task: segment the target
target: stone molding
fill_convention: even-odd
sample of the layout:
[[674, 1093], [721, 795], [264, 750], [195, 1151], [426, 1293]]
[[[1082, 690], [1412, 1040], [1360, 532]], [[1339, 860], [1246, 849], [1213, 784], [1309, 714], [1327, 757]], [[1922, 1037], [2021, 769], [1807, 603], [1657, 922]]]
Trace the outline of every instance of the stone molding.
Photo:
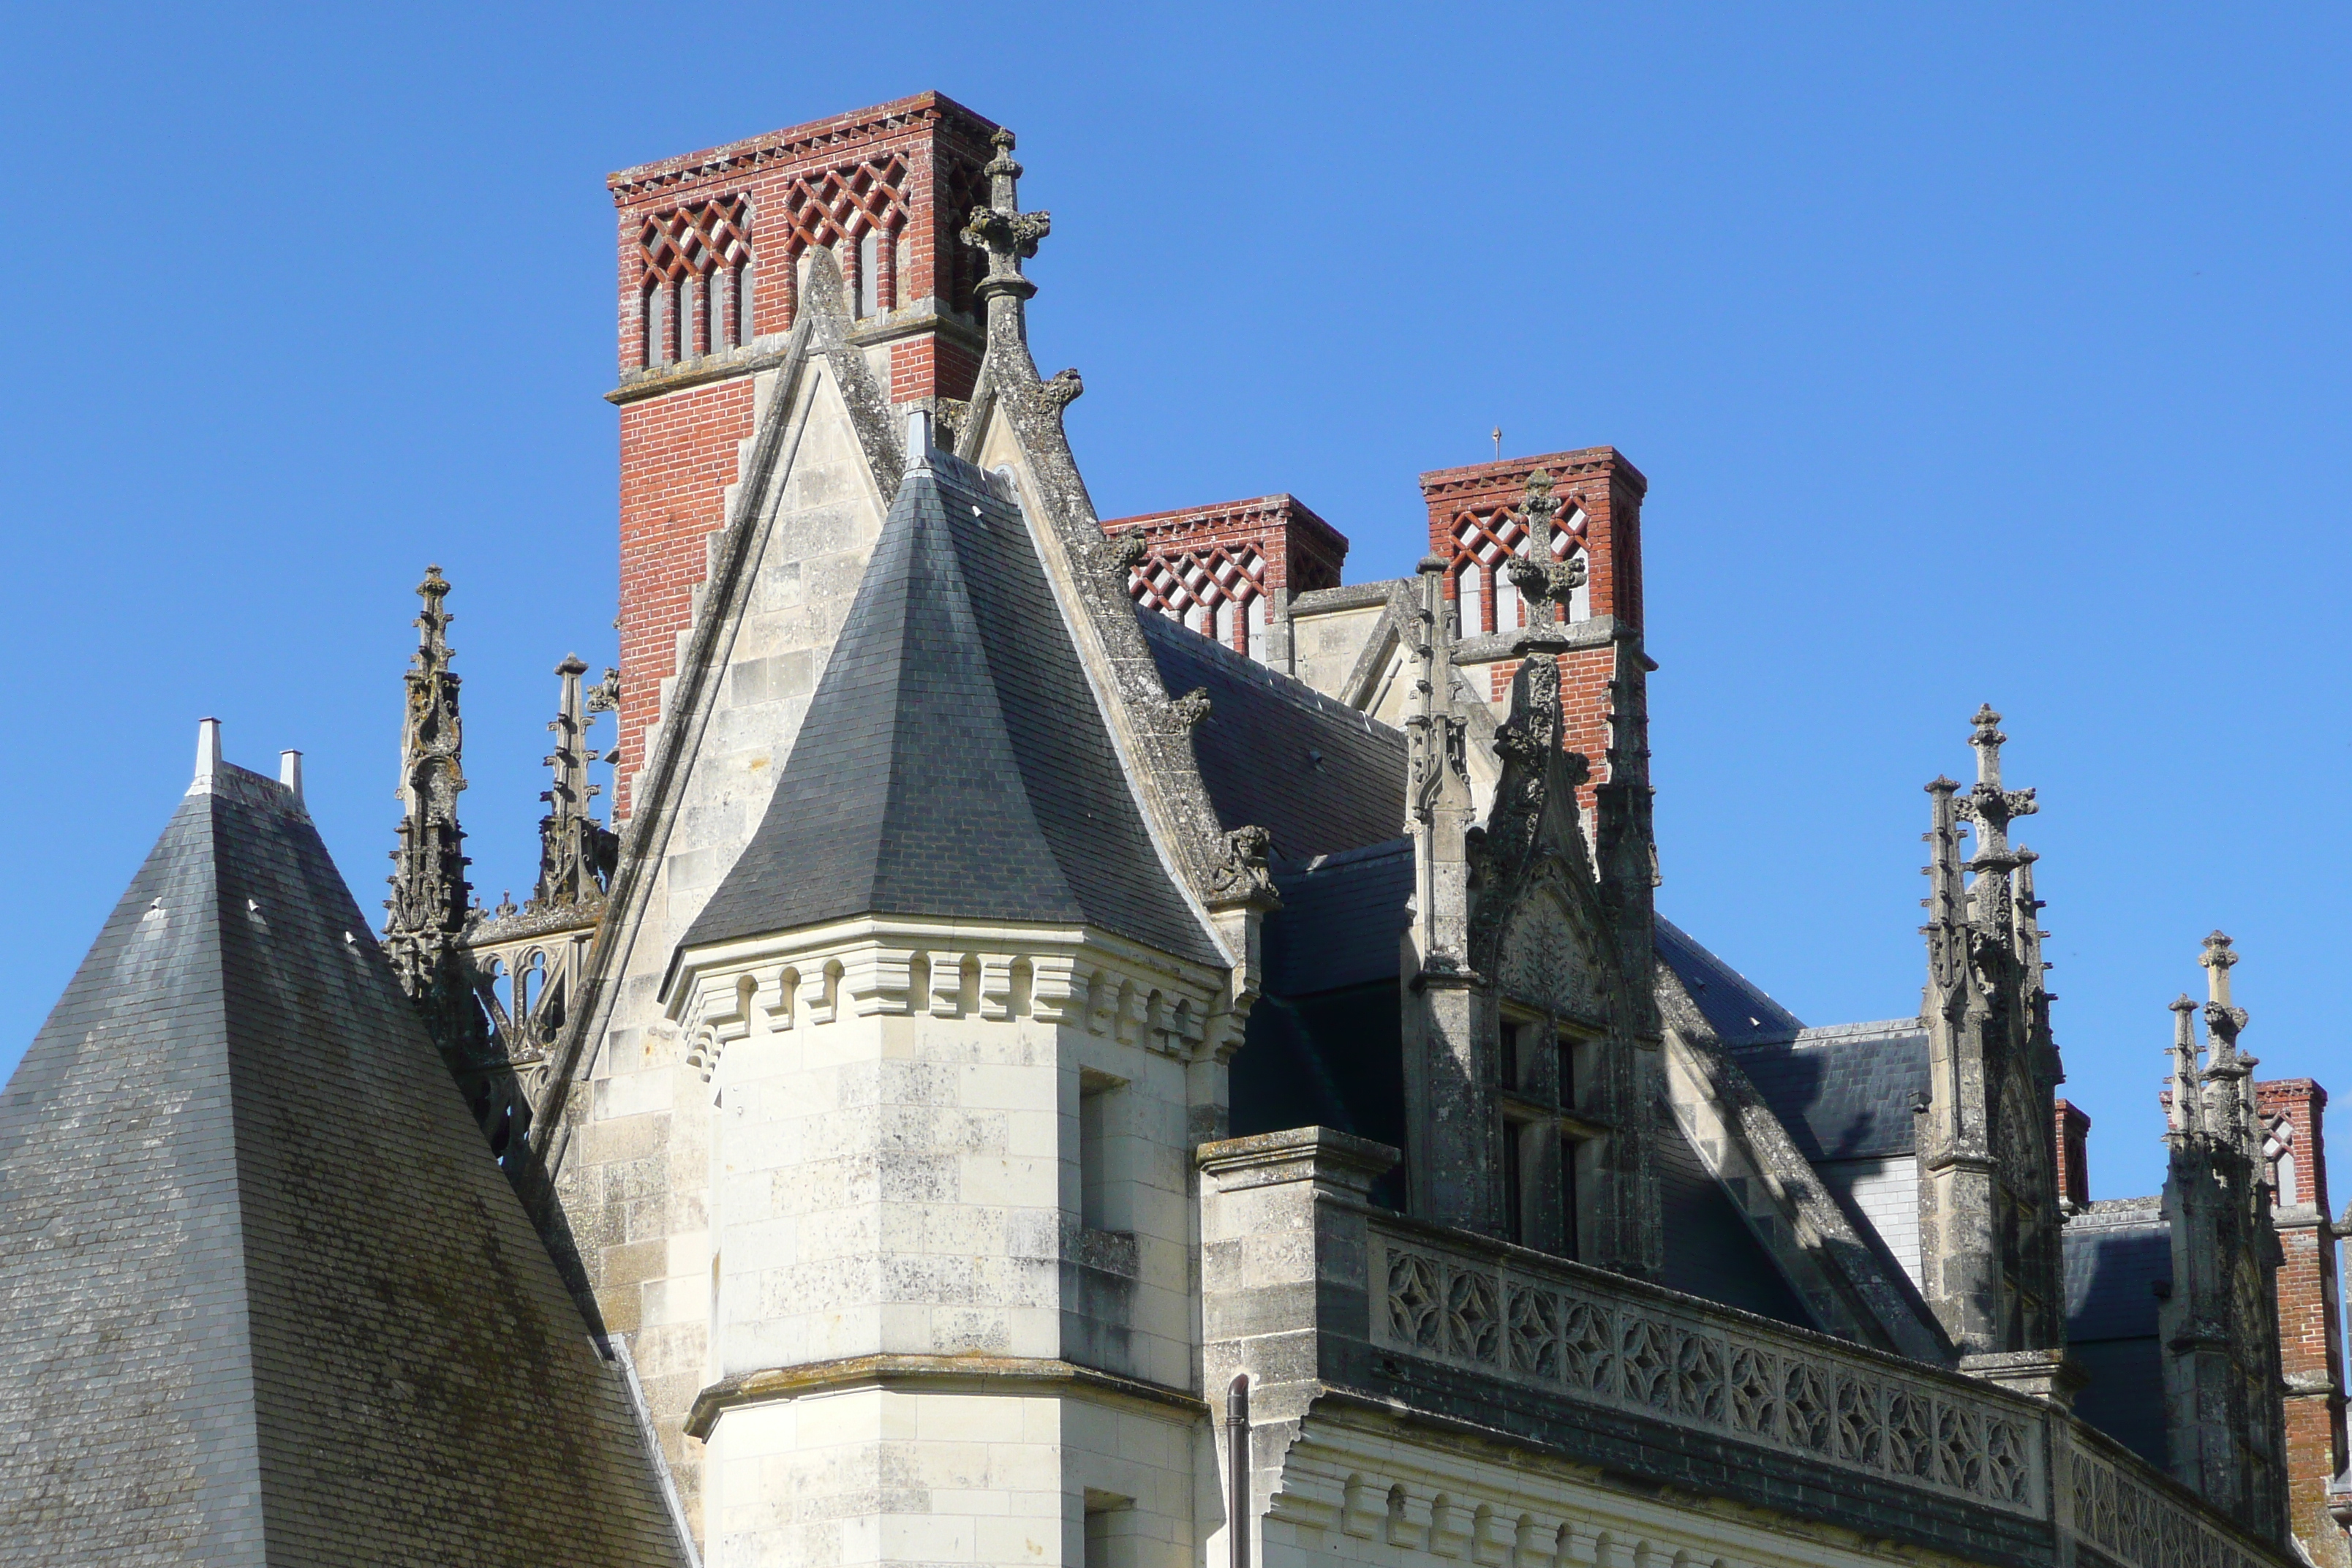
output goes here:
[[1171, 1409], [1193, 1420], [1208, 1415], [1208, 1405], [1197, 1396], [1056, 1359], [1041, 1358], [897, 1353], [868, 1355], [762, 1370], [729, 1377], [704, 1388], [695, 1398], [683, 1425], [686, 1434], [706, 1443], [726, 1410], [820, 1394], [863, 1388], [1002, 1394], [1083, 1393]]
[[[1182, 1060], [1239, 1047], [1237, 1017], [1219, 1010], [1225, 994], [1225, 976], [1094, 928], [929, 921], [872, 916], [680, 952], [664, 991], [667, 1015], [688, 1042], [687, 1060], [709, 1079], [726, 1047], [756, 1032], [780, 1033], [856, 1016], [972, 1016], [996, 1023], [1026, 1017], [1147, 1047]], [[977, 970], [968, 995], [967, 969]]]
[[[2277, 1568], [2292, 1561], [2231, 1524], [2191, 1492], [2049, 1401], [1493, 1239], [1374, 1209], [1361, 1199], [1363, 1142], [1313, 1128], [1202, 1148], [1203, 1365], [1209, 1386], [1239, 1372], [1252, 1376], [1257, 1497], [1278, 1500], [1290, 1485], [1287, 1456], [1314, 1424], [1348, 1410], [1474, 1440], [1482, 1435], [1506, 1450], [1620, 1471], [1632, 1486], [1660, 1485], [1763, 1508], [1801, 1530], [1839, 1527], [1974, 1561], [2093, 1563], [2132, 1568]], [[1454, 1555], [1470, 1559], [1483, 1502], [1498, 1517], [1507, 1501], [1459, 1496]], [[1359, 1511], [1344, 1527], [1383, 1528], [1380, 1516]], [[1410, 1542], [1446, 1554], [1433, 1535]]]
[[740, 177], [744, 172], [775, 162], [797, 163], [818, 152], [845, 155], [866, 142], [882, 140], [925, 122], [943, 124], [977, 138], [983, 138], [995, 125], [941, 94], [929, 91], [877, 106], [612, 173], [605, 182], [617, 205], [658, 192], [670, 195], [698, 189], [712, 179]]

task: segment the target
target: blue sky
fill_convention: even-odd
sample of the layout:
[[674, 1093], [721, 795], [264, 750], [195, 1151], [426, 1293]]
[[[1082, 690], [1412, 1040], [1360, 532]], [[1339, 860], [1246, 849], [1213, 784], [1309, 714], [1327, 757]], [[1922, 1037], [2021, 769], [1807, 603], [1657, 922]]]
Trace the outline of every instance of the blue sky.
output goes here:
[[2203, 933], [2229, 930], [2264, 1076], [2308, 1075], [2348, 1093], [2340, 980], [2347, 938], [2347, 384], [2352, 12], [2323, 6], [1059, 6], [457, 7], [44, 7], [0, 8], [0, 132], [16, 163], [16, 240], [0, 250], [17, 372], [0, 384], [0, 504], [15, 584], [0, 636], [15, 691], [0, 937], [0, 1067], [21, 1051], [185, 785], [198, 717], [221, 716], [231, 759], [266, 769], [284, 745], [307, 751], [311, 808], [365, 908], [382, 896], [413, 587], [429, 560], [448, 571], [468, 725], [467, 819], [485, 897], [529, 883], [556, 660], [612, 658], [615, 553], [611, 170], [934, 87], [1019, 130], [1026, 202], [1054, 211], [1031, 320], [1040, 363], [1085, 372], [1072, 437], [1105, 516], [1290, 489], [1351, 537], [1350, 581], [1407, 572], [1425, 541], [1414, 474], [1487, 455], [1613, 443], [1652, 479], [1645, 521], [1662, 909], [1814, 1024], [1894, 1016], [1917, 1005], [1924, 781], [1969, 767], [1967, 717], [1987, 700], [2007, 715], [2011, 782], [2032, 786], [2069, 1097], [2090, 1110], [2095, 1196], [2156, 1189], [2159, 1054]]

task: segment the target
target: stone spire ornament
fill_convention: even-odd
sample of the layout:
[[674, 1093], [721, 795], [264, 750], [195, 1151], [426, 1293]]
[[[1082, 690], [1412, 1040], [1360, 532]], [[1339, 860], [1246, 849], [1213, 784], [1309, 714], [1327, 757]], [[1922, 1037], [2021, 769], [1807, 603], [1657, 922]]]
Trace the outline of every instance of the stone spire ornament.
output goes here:
[[617, 837], [589, 814], [589, 802], [601, 792], [589, 779], [589, 764], [596, 753], [585, 742], [593, 707], [581, 679], [589, 668], [573, 654], [554, 668], [562, 681], [558, 716], [547, 727], [556, 735], [555, 751], [544, 760], [554, 772], [551, 788], [540, 796], [551, 808], [541, 823], [541, 864], [538, 880], [528, 907], [532, 911], [602, 902], [613, 868]]
[[419, 644], [405, 676], [406, 700], [398, 796], [403, 805], [383, 943], [396, 977], [446, 1054], [478, 1048], [486, 1032], [463, 942], [473, 910], [456, 799], [465, 788], [457, 677], [445, 633], [453, 617], [445, 605], [451, 586], [434, 564], [416, 590], [424, 604], [417, 619]]
[[1555, 481], [1548, 470], [1538, 468], [1527, 479], [1523, 505], [1530, 537], [1527, 555], [1511, 557], [1507, 573], [1528, 605], [1529, 630], [1547, 629], [1568, 622], [1574, 594], [1587, 584], [1587, 564], [1572, 551], [1564, 562], [1556, 556], [1555, 520], [1562, 507], [1555, 493]]
[[2229, 937], [2216, 931], [2203, 942], [2198, 963], [2207, 971], [2206, 1041], [2201, 1072], [2194, 1021], [2200, 1009], [2185, 994], [2169, 1005], [2175, 1017], [2164, 1212], [2170, 1226], [2172, 1288], [2158, 1310], [2169, 1459], [2174, 1476], [2250, 1531], [2276, 1543], [2287, 1534], [2286, 1448], [2275, 1279], [2281, 1253], [2265, 1173], [2262, 1128], [2252, 1111], [2251, 1079], [2255, 1061], [2238, 1047], [2248, 1016], [2231, 1001], [2230, 972], [2239, 960]]
[[[1974, 715], [1969, 741], [1977, 754], [1977, 783], [1968, 790], [1942, 776], [1927, 786], [1931, 798], [1927, 968], [1922, 1018], [1929, 1036], [1929, 1095], [1918, 1129], [1922, 1292], [1962, 1357], [1962, 1368], [2027, 1393], [2064, 1400], [2081, 1375], [2064, 1355], [2064, 1296], [2056, 1166], [2051, 1134], [2063, 1069], [2051, 1029], [2032, 851], [2010, 845], [2010, 824], [2038, 810], [2032, 790], [2010, 790], [2002, 780], [2000, 716], [1986, 704]], [[1961, 839], [1974, 825], [1977, 853], [1963, 860]]]
[[992, 342], [1003, 334], [1025, 345], [1024, 302], [1037, 292], [1035, 285], [1022, 274], [1021, 261], [1035, 257], [1040, 241], [1051, 232], [1051, 217], [1048, 212], [1022, 213], [1018, 207], [1017, 183], [1024, 168], [1011, 154], [1016, 140], [1011, 130], [998, 129], [991, 139], [997, 153], [982, 170], [991, 182], [990, 205], [973, 208], [960, 237], [962, 242], [986, 253], [989, 272], [974, 290], [984, 303], [988, 335]]

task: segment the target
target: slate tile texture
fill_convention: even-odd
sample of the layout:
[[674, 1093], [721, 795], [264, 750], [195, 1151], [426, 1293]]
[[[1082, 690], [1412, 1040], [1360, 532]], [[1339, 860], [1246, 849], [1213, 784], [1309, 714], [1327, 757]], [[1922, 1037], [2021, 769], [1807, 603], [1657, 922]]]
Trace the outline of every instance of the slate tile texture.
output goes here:
[[617, 1373], [608, 1368], [306, 816], [276, 782], [230, 768], [183, 802], [0, 1099], [0, 1563], [674, 1563], [683, 1561]]
[[1295, 861], [1381, 843], [1403, 832], [1406, 744], [1403, 733], [1158, 614], [1139, 610], [1141, 627], [1166, 690], [1173, 698], [1203, 689], [1211, 701], [1209, 715], [1192, 729], [1194, 752], [1212, 802], [1224, 827], [1258, 825], [1268, 829], [1277, 861]]
[[903, 479], [851, 610], [760, 826], [683, 941], [688, 947], [867, 913], [1094, 924], [1180, 957], [1214, 965], [1223, 960], [1162, 868], [1020, 510], [993, 493], [981, 472], [942, 452]]

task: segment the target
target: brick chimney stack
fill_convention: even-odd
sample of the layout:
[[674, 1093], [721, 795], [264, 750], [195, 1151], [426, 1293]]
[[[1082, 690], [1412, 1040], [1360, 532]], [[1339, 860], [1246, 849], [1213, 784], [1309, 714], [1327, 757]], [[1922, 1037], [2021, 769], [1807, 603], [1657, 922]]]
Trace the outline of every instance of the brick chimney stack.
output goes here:
[[2062, 1204], [2073, 1209], [2086, 1206], [2091, 1202], [2087, 1169], [2087, 1133], [2093, 1122], [2087, 1114], [2063, 1098], [2055, 1101], [2055, 1146], [2057, 1160], [2057, 1185]]
[[2323, 1135], [2326, 1090], [2311, 1079], [2288, 1079], [2255, 1083], [2256, 1112], [2264, 1139], [2266, 1173], [2276, 1191], [2273, 1222], [2284, 1254], [2276, 1282], [2285, 1410], [2289, 1499], [2293, 1530], [2323, 1568], [2352, 1564], [2345, 1531], [2327, 1513], [2329, 1481], [2346, 1469], [2347, 1458], [2342, 1325], [2336, 1237], [2330, 1223]]
[[738, 447], [753, 435], [755, 375], [778, 364], [812, 267], [835, 268], [858, 326], [854, 336], [898, 403], [970, 397], [984, 342], [973, 296], [985, 261], [954, 237], [973, 206], [986, 205], [992, 123], [936, 92], [615, 173], [607, 181], [617, 212], [619, 384], [608, 395], [621, 412], [621, 691], [614, 810], [616, 822], [629, 814], [634, 773], [646, 763], [646, 739], [707, 568], [708, 537], [725, 523], [729, 490], [738, 479]]
[[[1612, 744], [1647, 754], [1645, 712], [1619, 713], [1612, 686], [1618, 676], [1617, 642], [1631, 637], [1636, 652], [1643, 619], [1639, 518], [1647, 479], [1614, 448], [1601, 447], [1432, 471], [1419, 476], [1429, 521], [1430, 552], [1450, 563], [1445, 593], [1457, 607], [1462, 640], [1455, 662], [1498, 704], [1506, 703], [1517, 664], [1508, 644], [1528, 624], [1528, 608], [1505, 563], [1528, 552], [1529, 531], [1524, 503], [1529, 478], [1539, 469], [1550, 475], [1559, 504], [1553, 549], [1559, 559], [1583, 564], [1586, 582], [1568, 608], [1569, 630], [1581, 644], [1559, 657], [1566, 748], [1589, 757], [1592, 779], [1579, 794], [1589, 823], [1598, 786], [1612, 782]], [[1622, 718], [1630, 733], [1612, 736], [1612, 727]]]
[[1108, 535], [1140, 532], [1147, 553], [1131, 574], [1130, 593], [1141, 606], [1181, 620], [1186, 626], [1285, 672], [1291, 670], [1289, 602], [1296, 595], [1339, 586], [1349, 542], [1294, 496], [1280, 493], [1261, 498], [1110, 520], [1102, 524]]

